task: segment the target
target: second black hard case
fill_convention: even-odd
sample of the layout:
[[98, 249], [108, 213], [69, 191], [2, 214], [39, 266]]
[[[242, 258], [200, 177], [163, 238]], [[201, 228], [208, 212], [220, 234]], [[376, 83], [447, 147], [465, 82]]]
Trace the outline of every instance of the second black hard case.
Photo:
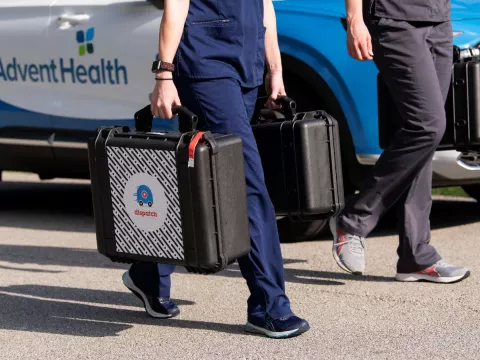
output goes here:
[[450, 100], [452, 109], [451, 113], [447, 113], [447, 118], [451, 123], [451, 127], [453, 127], [453, 131], [452, 135], [456, 149], [463, 152], [480, 151], [480, 59], [476, 58], [469, 61], [460, 62], [454, 64]]
[[287, 117], [273, 118], [266, 122], [252, 125], [261, 158], [265, 176], [266, 185], [277, 215], [289, 216], [293, 221], [307, 221], [324, 219], [338, 214], [344, 208], [344, 195], [338, 123], [332, 116], [323, 111], [317, 111], [298, 113], [292, 111]]

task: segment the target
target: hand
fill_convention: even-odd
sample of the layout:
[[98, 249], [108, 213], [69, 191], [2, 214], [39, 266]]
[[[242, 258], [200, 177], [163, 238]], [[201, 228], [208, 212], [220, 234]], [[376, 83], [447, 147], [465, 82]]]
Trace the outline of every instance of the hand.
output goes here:
[[281, 105], [276, 104], [274, 101], [280, 96], [286, 96], [285, 88], [283, 80], [282, 71], [277, 71], [275, 72], [268, 72], [265, 78], [265, 86], [266, 92], [269, 97], [266, 102], [265, 107], [269, 109], [276, 109], [281, 108]]
[[174, 116], [171, 108], [175, 105], [180, 106], [181, 104], [178, 94], [177, 90], [172, 80], [161, 80], [156, 82], [156, 84], [152, 94], [151, 95], [151, 108], [152, 114], [156, 117], [163, 119], [170, 119]]
[[362, 18], [354, 18], [348, 22], [347, 33], [347, 47], [349, 55], [353, 58], [357, 60], [369, 60], [373, 59], [373, 54], [371, 37], [369, 32]]

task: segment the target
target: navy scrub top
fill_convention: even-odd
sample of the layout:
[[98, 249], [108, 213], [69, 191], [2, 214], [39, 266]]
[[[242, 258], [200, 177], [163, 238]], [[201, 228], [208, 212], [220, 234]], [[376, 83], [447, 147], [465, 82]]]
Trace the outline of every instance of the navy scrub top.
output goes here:
[[181, 41], [175, 59], [176, 75], [189, 78], [200, 79], [233, 78], [238, 80], [241, 86], [249, 88], [260, 86], [263, 82], [263, 78], [265, 62], [265, 28], [263, 24], [264, 11], [263, 0], [190, 0], [190, 7]]

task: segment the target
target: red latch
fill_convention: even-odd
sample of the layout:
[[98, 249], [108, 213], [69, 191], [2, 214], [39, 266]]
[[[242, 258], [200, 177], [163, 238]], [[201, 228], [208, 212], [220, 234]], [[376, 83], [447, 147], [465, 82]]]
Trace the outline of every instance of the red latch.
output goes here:
[[198, 144], [201, 139], [202, 139], [205, 132], [198, 132], [198, 133], [194, 135], [194, 136], [191, 140], [189, 146], [189, 152], [188, 167], [194, 168], [194, 161], [195, 151]]

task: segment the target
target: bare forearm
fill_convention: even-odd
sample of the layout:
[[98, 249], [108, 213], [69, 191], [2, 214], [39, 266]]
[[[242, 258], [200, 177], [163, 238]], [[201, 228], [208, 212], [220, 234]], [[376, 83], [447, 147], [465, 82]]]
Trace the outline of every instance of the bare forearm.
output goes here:
[[363, 22], [362, 0], [345, 0], [346, 9], [347, 15], [347, 22], [350, 22], [349, 23], [354, 20], [359, 20], [360, 18]]
[[264, 0], [264, 26], [266, 27], [265, 44], [265, 51], [266, 61], [267, 67], [269, 72], [282, 72], [282, 67], [281, 58], [278, 41], [276, 22], [276, 18], [272, 0]]
[[159, 44], [159, 59], [166, 62], [173, 62], [176, 53], [179, 45], [188, 13], [190, 0], [165, 0], [164, 11], [160, 27]]
[[347, 49], [350, 56], [355, 59], [363, 61], [373, 59], [373, 51], [371, 37], [363, 16], [363, 0], [345, 0], [347, 16]]

